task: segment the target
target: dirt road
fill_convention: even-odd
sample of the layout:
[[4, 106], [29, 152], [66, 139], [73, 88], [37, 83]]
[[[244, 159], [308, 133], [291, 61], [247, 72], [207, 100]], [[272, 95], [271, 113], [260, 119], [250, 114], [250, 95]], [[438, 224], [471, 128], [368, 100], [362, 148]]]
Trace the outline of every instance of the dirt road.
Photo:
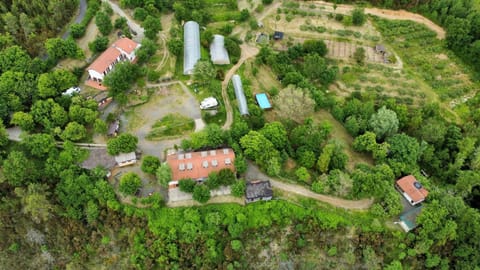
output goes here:
[[255, 56], [259, 51], [259, 49], [244, 43], [240, 46], [242, 51], [240, 60], [229, 70], [225, 76], [224, 80], [222, 83], [222, 98], [223, 98], [226, 110], [226, 119], [225, 123], [222, 128], [225, 130], [229, 129], [233, 121], [233, 116], [232, 105], [231, 105], [228, 97], [227, 90], [228, 84], [231, 78], [242, 64], [248, 59]]
[[341, 198], [325, 195], [315, 193], [303, 187], [298, 185], [285, 183], [278, 180], [273, 179], [267, 176], [260, 171], [256, 165], [249, 163], [246, 175], [246, 180], [270, 180], [273, 187], [281, 190], [285, 192], [295, 194], [314, 199], [320, 201], [325, 202], [334, 206], [346, 209], [353, 210], [364, 210], [369, 208], [373, 203], [373, 199], [365, 199], [356, 201], [341, 199]]
[[[377, 16], [383, 18], [394, 20], [409, 20], [423, 24], [436, 33], [438, 39], [445, 39], [445, 30], [428, 19], [418, 14], [410, 12], [403, 10], [391, 10], [375, 8], [365, 8], [365, 13]], [[333, 3], [322, 1], [312, 1], [316, 4], [323, 7], [330, 12], [334, 12], [344, 14], [350, 13], [356, 6], [351, 5], [341, 4], [337, 4], [337, 7], [334, 11], [333, 7]]]
[[115, 13], [119, 14], [118, 15], [126, 18], [128, 22], [128, 26], [134, 31], [136, 32], [136, 35], [133, 35], [133, 40], [140, 43], [142, 40], [144, 36], [144, 29], [133, 20], [131, 19], [129, 15], [124, 12], [117, 4], [109, 0], [103, 0], [103, 2], [108, 2]]

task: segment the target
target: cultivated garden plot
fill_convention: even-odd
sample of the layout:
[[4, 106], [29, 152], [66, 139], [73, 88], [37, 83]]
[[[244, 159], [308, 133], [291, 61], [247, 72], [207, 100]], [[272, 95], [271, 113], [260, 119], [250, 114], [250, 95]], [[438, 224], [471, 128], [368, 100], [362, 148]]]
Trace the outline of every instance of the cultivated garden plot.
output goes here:
[[[386, 58], [382, 53], [377, 53], [373, 47], [371, 46], [360, 45], [352, 43], [332, 40], [325, 40], [328, 50], [327, 57], [331, 58], [342, 59], [351, 59], [358, 48], [363, 48], [365, 51], [365, 61], [373, 63], [386, 63]], [[400, 68], [400, 64], [392, 64], [389, 66], [396, 68]]]

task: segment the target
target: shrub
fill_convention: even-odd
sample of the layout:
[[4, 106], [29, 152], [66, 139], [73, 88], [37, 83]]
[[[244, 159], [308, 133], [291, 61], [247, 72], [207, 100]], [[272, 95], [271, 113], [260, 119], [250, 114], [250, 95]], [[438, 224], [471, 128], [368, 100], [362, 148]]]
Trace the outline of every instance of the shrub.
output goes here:
[[365, 23], [366, 17], [363, 9], [359, 8], [355, 8], [352, 12], [352, 21], [353, 25], [357, 26], [361, 26], [362, 25]]
[[229, 169], [225, 168], [226, 169], [223, 169], [218, 172], [218, 176], [220, 184], [226, 186], [234, 184], [236, 179], [235, 173]]
[[210, 192], [209, 188], [205, 185], [197, 185], [194, 187], [193, 194], [193, 199], [201, 203], [206, 203], [210, 198]]
[[148, 13], [144, 8], [138, 7], [134, 9], [134, 14], [133, 16], [135, 20], [142, 21], [147, 17]]
[[342, 15], [344, 14], [336, 14], [335, 16], [335, 20], [340, 22], [343, 21], [344, 16]]
[[221, 184], [221, 181], [217, 173], [215, 172], [209, 173], [207, 181], [205, 183], [206, 186], [211, 190], [219, 188]]
[[104, 36], [97, 36], [96, 39], [88, 44], [89, 49], [94, 53], [102, 52], [106, 50], [108, 47], [109, 41], [108, 37]]
[[234, 183], [231, 187], [231, 194], [236, 197], [242, 197], [245, 195], [246, 183], [244, 180], [238, 180], [238, 181]]
[[323, 193], [325, 188], [325, 187], [324, 183], [320, 181], [317, 181], [313, 183], [311, 187], [312, 191], [314, 191], [316, 193]]
[[179, 188], [182, 192], [193, 193], [195, 186], [196, 188], [197, 183], [193, 180], [189, 178], [187, 179], [183, 179], [179, 180]]
[[146, 155], [142, 162], [141, 169], [143, 172], [151, 174], [155, 174], [157, 170], [160, 165], [160, 161], [157, 157], [148, 155], [147, 157]]
[[78, 38], [82, 37], [85, 33], [86, 28], [85, 27], [83, 24], [75, 23], [70, 26], [70, 32], [73, 38]]
[[129, 172], [122, 176], [121, 181], [120, 179], [119, 190], [120, 192], [126, 195], [134, 195], [139, 189], [142, 185], [142, 183], [140, 177], [136, 174], [132, 172]]

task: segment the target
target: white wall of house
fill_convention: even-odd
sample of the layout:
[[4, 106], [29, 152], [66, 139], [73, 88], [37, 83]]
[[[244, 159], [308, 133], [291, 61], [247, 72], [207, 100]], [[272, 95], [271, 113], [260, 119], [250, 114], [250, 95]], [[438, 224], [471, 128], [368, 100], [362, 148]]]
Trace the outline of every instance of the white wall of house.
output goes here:
[[96, 80], [103, 81], [104, 77], [104, 75], [100, 73], [95, 70], [91, 69], [89, 69], [88, 72], [91, 79]]

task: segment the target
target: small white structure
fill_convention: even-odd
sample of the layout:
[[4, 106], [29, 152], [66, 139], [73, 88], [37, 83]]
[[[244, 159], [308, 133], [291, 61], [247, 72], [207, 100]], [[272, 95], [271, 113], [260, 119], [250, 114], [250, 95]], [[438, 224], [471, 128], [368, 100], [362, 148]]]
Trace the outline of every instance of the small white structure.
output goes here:
[[193, 74], [194, 68], [197, 62], [201, 58], [200, 47], [200, 39], [199, 26], [197, 22], [193, 21], [189, 21], [184, 24], [184, 74], [189, 75]]
[[136, 156], [135, 152], [132, 152], [128, 153], [121, 153], [118, 155], [114, 157], [117, 164], [117, 166], [122, 167], [127, 166], [133, 164], [135, 164], [137, 160], [136, 161]]
[[71, 87], [63, 92], [62, 95], [66, 95], [71, 96], [75, 93], [80, 93], [81, 89], [77, 86], [72, 86], [74, 87]]
[[212, 97], [207, 97], [209, 98], [205, 98], [200, 104], [200, 109], [204, 110], [205, 109], [210, 109], [215, 107], [218, 106], [218, 102], [216, 98]]
[[235, 95], [237, 100], [240, 113], [242, 116], [247, 115], [249, 115], [247, 103], [242, 84], [241, 79], [239, 75], [236, 74], [232, 76], [232, 82], [234, 89]]
[[220, 65], [226, 65], [230, 64], [229, 56], [227, 51], [224, 45], [224, 36], [220, 35], [214, 35], [214, 38], [212, 43], [210, 46], [211, 61], [215, 64]]

